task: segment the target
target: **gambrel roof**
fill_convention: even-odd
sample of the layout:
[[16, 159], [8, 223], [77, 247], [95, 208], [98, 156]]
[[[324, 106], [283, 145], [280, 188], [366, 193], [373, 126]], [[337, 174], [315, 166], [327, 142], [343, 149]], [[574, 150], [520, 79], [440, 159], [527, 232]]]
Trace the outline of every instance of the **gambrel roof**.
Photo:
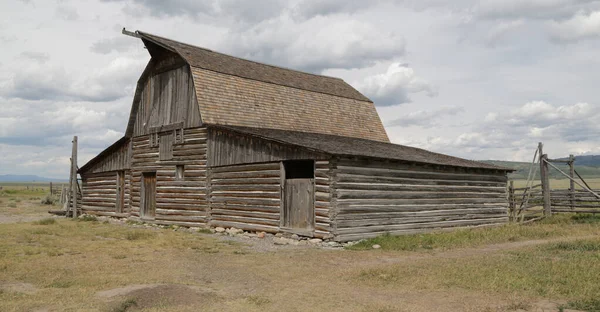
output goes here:
[[[389, 142], [387, 135], [373, 103], [366, 97], [341, 79], [312, 74], [242, 59], [142, 32], [137, 30], [138, 35], [151, 52], [160, 49], [179, 55], [189, 66], [193, 78], [202, 124], [209, 124], [265, 128], [337, 135]], [[130, 120], [130, 124], [136, 120]]]

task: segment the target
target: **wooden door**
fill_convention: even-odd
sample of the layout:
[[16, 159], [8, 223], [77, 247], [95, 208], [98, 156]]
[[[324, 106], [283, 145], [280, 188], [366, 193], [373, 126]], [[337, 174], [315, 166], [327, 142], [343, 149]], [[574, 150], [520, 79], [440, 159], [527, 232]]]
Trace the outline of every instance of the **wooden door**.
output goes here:
[[117, 190], [116, 209], [116, 213], [123, 213], [124, 200], [125, 183], [124, 171], [118, 171], [117, 174]]
[[154, 218], [155, 214], [156, 200], [156, 173], [155, 172], [151, 173], [143, 173], [143, 181], [141, 199], [142, 199], [141, 208], [141, 217], [146, 218]]
[[286, 228], [302, 230], [312, 230], [314, 227], [314, 194], [313, 179], [286, 179], [284, 189], [284, 211], [283, 224]]

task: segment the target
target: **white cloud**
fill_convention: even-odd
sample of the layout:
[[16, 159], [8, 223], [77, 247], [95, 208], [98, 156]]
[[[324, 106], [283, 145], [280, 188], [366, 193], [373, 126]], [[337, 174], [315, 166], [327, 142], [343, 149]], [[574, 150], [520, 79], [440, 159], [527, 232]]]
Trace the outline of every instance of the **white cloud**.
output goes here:
[[385, 106], [396, 105], [411, 102], [410, 94], [423, 92], [428, 96], [432, 97], [437, 95], [437, 89], [425, 80], [416, 76], [414, 70], [406, 64], [396, 63], [392, 63], [385, 73], [374, 75], [367, 77], [362, 81], [355, 83], [354, 86], [373, 100], [376, 105]]
[[600, 38], [600, 11], [595, 11], [588, 14], [581, 12], [571, 18], [571, 19], [563, 21], [553, 21], [551, 24], [551, 37], [555, 40], [561, 42], [575, 42], [580, 40], [596, 38]]
[[287, 15], [283, 15], [276, 19], [265, 21], [238, 33], [231, 33], [224, 45], [225, 49], [243, 57], [298, 69], [317, 73], [329, 68], [361, 68], [374, 65], [377, 61], [390, 60], [403, 56], [405, 52], [405, 42], [401, 36], [392, 32], [376, 28], [371, 24], [342, 17], [317, 17], [298, 23]]
[[449, 106], [444, 106], [438, 109], [428, 110], [422, 110], [414, 111], [410, 113], [406, 114], [387, 123], [385, 125], [389, 127], [398, 126], [406, 127], [410, 126], [431, 127], [438, 125], [438, 119], [449, 116], [454, 116], [465, 111], [463, 107]]

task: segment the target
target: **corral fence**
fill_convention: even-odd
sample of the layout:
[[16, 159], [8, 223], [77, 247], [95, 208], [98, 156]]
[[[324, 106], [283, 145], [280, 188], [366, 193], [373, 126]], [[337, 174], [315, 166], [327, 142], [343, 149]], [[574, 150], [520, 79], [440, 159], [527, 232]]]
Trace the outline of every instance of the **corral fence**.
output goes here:
[[[600, 190], [591, 188], [580, 174], [575, 170], [575, 158], [572, 154], [568, 159], [549, 159], [547, 154], [543, 154], [543, 144], [539, 143], [534, 155], [525, 187], [515, 187], [513, 180], [509, 182], [508, 196], [509, 206], [509, 217], [511, 221], [524, 223], [538, 220], [555, 213], [600, 213]], [[569, 189], [550, 189], [549, 170], [554, 170], [569, 180]], [[560, 169], [555, 163], [562, 163], [569, 166], [569, 172], [567, 173]], [[540, 170], [539, 180], [535, 177]]]

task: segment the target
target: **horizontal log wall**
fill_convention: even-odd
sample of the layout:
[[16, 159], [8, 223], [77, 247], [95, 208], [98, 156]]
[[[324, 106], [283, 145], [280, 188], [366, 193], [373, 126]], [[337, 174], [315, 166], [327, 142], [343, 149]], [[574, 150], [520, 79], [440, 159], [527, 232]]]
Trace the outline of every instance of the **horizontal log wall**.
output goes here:
[[255, 231], [278, 232], [280, 223], [280, 210], [281, 178], [279, 161], [270, 163], [239, 165], [211, 168], [209, 174], [209, 192], [210, 200], [211, 226], [233, 227]]
[[398, 234], [407, 234], [442, 228], [498, 224], [508, 222], [507, 209], [506, 174], [501, 172], [484, 172], [474, 169], [452, 169], [416, 164], [405, 164], [375, 160], [341, 159], [334, 171], [334, 232], [337, 240], [344, 241], [377, 236], [385, 233]]
[[84, 213], [96, 215], [113, 216], [126, 216], [126, 214], [129, 209], [129, 194], [130, 176], [128, 171], [125, 172], [125, 200], [122, 214], [117, 213], [116, 205], [117, 201], [117, 172], [115, 171], [101, 173], [89, 174], [82, 176], [82, 193], [81, 208]]
[[[137, 220], [140, 216], [140, 197], [143, 172], [156, 172], [156, 212], [154, 222], [160, 224], [171, 224], [187, 226], [201, 226], [206, 224], [207, 218], [206, 171], [206, 128], [184, 129], [184, 144], [173, 144], [173, 160], [159, 161], [159, 146], [149, 146], [149, 135], [132, 138], [133, 150], [131, 188], [131, 218]], [[175, 176], [177, 165], [184, 165], [184, 180], [178, 180]]]
[[210, 128], [209, 135], [208, 164], [210, 167], [252, 163], [260, 163], [284, 160], [311, 159], [327, 159], [328, 157], [323, 155], [306, 149], [283, 144], [252, 136], [242, 134], [232, 131]]
[[333, 199], [333, 189], [332, 185], [333, 181], [332, 176], [334, 168], [334, 163], [329, 160], [315, 161], [315, 208], [315, 229], [314, 236], [321, 238], [328, 238], [332, 237], [333, 224], [332, 223], [332, 217], [334, 212], [332, 203]]

